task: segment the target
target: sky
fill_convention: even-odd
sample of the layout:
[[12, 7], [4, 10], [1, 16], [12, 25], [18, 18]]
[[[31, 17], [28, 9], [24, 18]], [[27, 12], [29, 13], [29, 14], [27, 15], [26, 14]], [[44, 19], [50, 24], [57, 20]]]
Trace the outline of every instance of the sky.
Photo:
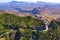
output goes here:
[[0, 3], [6, 2], [15, 1], [20, 1], [31, 2], [38, 2], [36, 1], [47, 2], [58, 3], [60, 3], [60, 0], [0, 0]]

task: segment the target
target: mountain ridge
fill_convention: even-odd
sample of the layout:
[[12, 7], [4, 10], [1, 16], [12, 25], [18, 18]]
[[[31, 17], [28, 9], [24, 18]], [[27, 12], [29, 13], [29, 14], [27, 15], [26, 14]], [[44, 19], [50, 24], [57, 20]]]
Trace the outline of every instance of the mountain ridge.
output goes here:
[[[52, 3], [52, 6], [49, 2], [49, 5], [47, 2], [47, 4], [44, 2], [39, 3], [41, 2], [34, 3], [28, 2], [22, 2], [12, 1], [4, 4], [0, 4], [0, 10], [4, 10], [9, 12], [10, 13], [16, 13], [18, 16], [20, 12], [21, 17], [23, 14], [24, 16], [29, 15], [34, 16], [38, 18], [44, 17], [43, 18], [44, 20], [45, 16], [47, 18], [48, 16], [50, 20], [51, 16], [52, 16], [52, 18], [56, 17], [60, 17], [59, 14], [60, 16], [60, 4], [55, 4], [53, 5]], [[21, 14], [22, 14], [22, 15], [21, 16]]]

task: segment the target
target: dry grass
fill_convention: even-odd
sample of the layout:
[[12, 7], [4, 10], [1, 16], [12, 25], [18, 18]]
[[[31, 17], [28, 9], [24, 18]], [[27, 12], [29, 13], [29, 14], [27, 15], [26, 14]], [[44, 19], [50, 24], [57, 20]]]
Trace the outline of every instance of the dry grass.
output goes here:
[[60, 15], [53, 15], [45, 14], [41, 14], [43, 20], [46, 19], [49, 21], [53, 20], [54, 19], [55, 20], [60, 17]]
[[5, 38], [0, 38], [0, 40], [5, 40]]

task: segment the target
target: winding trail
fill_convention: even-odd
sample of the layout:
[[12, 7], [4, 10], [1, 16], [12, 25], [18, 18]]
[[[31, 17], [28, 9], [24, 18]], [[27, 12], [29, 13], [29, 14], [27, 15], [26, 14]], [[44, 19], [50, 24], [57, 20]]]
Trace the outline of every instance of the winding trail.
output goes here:
[[[46, 27], [46, 29], [41, 31], [48, 31], [48, 25], [44, 26]], [[36, 30], [31, 30], [34, 31], [38, 31]]]
[[42, 31], [48, 31], [48, 20], [44, 20], [45, 25], [46, 29]]
[[[44, 30], [41, 31], [48, 31], [48, 21], [46, 20], [42, 21], [44, 22], [46, 29]], [[34, 31], [38, 31], [36, 30], [31, 30]]]
[[46, 29], [42, 31], [48, 31], [48, 26], [46, 24]]

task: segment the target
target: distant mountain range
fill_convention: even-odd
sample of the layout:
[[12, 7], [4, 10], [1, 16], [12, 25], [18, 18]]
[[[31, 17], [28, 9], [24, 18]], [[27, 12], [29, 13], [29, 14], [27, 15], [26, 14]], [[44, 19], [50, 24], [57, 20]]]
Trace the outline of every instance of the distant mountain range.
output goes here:
[[24, 17], [27, 16], [32, 16], [39, 19], [41, 18], [42, 20], [46, 20], [46, 18], [49, 22], [50, 21], [53, 19], [58, 20], [59, 19], [60, 21], [60, 4], [53, 3], [41, 2], [31, 3], [33, 2], [23, 2], [11, 1], [13, 2], [4, 3], [0, 3], [0, 14], [5, 13], [9, 13], [14, 14], [18, 16]]
[[[12, 2], [4, 3], [0, 3], [0, 10], [15, 11], [18, 12], [29, 13], [34, 14], [39, 13], [43, 13], [56, 14], [60, 14], [60, 4], [54, 3], [42, 2], [38, 2], [34, 3], [30, 2], [23, 2], [11, 1]], [[47, 11], [47, 12], [46, 13], [46, 11]]]

